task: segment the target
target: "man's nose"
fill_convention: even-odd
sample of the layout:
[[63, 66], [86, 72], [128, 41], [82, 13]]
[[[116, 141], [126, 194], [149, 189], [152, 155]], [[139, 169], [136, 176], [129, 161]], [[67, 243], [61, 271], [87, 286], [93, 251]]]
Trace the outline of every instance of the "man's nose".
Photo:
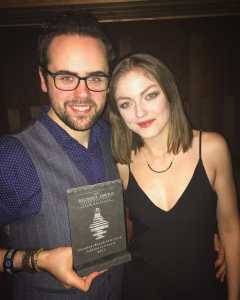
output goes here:
[[78, 86], [74, 91], [75, 95], [80, 97], [84, 97], [83, 98], [88, 96], [89, 94], [89, 90], [88, 88], [85, 80], [81, 79]]

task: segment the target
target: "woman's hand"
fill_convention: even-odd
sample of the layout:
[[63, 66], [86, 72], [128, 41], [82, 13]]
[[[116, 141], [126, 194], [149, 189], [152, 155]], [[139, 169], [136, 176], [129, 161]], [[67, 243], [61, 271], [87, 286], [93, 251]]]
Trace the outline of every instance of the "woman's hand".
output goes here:
[[222, 282], [223, 282], [226, 274], [226, 269], [225, 254], [224, 249], [218, 234], [214, 234], [214, 250], [216, 251], [217, 255], [215, 262], [216, 278], [217, 278]]

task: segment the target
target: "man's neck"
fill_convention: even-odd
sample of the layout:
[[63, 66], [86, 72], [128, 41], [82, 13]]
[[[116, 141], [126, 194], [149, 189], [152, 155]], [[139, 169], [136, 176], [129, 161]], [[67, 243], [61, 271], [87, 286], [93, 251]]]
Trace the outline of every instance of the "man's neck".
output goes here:
[[48, 113], [48, 116], [59, 126], [65, 131], [66, 131], [69, 136], [70, 136], [80, 144], [86, 148], [88, 148], [89, 141], [91, 129], [81, 131], [72, 129], [69, 127], [62, 121], [58, 118], [54, 117], [56, 116], [51, 113], [51, 109]]

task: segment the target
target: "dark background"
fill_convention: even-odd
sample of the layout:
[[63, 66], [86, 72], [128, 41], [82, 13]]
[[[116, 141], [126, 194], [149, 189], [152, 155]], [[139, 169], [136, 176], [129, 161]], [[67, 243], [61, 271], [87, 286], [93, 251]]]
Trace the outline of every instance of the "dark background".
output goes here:
[[[222, 133], [229, 143], [235, 164], [239, 166], [240, 140], [239, 136], [240, 128], [239, 118], [240, 106], [239, 102], [240, 90], [239, 78], [240, 60], [240, 46], [238, 28], [240, 28], [240, 16], [222, 16], [220, 17], [208, 17], [177, 20], [158, 20], [103, 23], [105, 29], [112, 39], [121, 56], [131, 52], [148, 52], [157, 56], [170, 68], [175, 75], [189, 117], [194, 127]], [[30, 120], [37, 115], [40, 106], [47, 102], [46, 96], [40, 91], [37, 70], [37, 59], [36, 46], [40, 27], [36, 26], [0, 27], [1, 44], [0, 53], [0, 97], [1, 101], [0, 120], [0, 134], [11, 132], [27, 125]]]
[[[103, 26], [112, 39], [121, 56], [131, 52], [148, 52], [160, 58], [171, 70], [175, 75], [188, 115], [194, 127], [210, 131], [216, 131], [224, 135], [229, 144], [232, 156], [234, 172], [238, 189], [240, 190], [240, 104], [240, 78], [239, 74], [240, 66], [240, 37], [239, 33], [240, 23], [240, 15], [224, 14], [219, 15], [203, 16], [182, 17], [158, 18], [128, 18], [124, 19], [124, 15], [118, 20], [103, 22]], [[7, 18], [4, 19], [5, 24], [0, 24], [0, 97], [1, 101], [0, 118], [0, 134], [4, 134], [14, 132], [26, 126], [32, 119], [36, 117], [42, 104], [47, 103], [47, 99], [40, 89], [37, 70], [37, 55], [36, 51], [38, 35], [40, 31], [40, 25], [29, 22], [14, 22], [14, 17], [9, 13], [11, 23], [7, 24]], [[0, 287], [3, 293], [6, 288], [0, 277]], [[0, 17], [5, 17], [4, 11], [0, 10]], [[7, 295], [2, 298], [9, 299]], [[152, 8], [152, 12], [154, 16], [154, 9]], [[50, 12], [54, 14], [54, 10]]]

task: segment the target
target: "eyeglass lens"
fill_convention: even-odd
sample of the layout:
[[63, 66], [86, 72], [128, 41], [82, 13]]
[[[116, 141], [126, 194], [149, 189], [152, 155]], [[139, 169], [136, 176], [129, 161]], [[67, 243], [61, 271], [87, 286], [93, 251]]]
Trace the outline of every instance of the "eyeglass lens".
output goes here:
[[96, 91], [103, 91], [107, 89], [108, 85], [108, 77], [107, 77], [103, 75], [91, 75], [87, 77], [82, 78], [75, 75], [69, 74], [56, 74], [55, 77], [55, 84], [58, 89], [65, 90], [72, 90], [76, 89], [79, 84], [80, 80], [84, 80], [89, 90]]

